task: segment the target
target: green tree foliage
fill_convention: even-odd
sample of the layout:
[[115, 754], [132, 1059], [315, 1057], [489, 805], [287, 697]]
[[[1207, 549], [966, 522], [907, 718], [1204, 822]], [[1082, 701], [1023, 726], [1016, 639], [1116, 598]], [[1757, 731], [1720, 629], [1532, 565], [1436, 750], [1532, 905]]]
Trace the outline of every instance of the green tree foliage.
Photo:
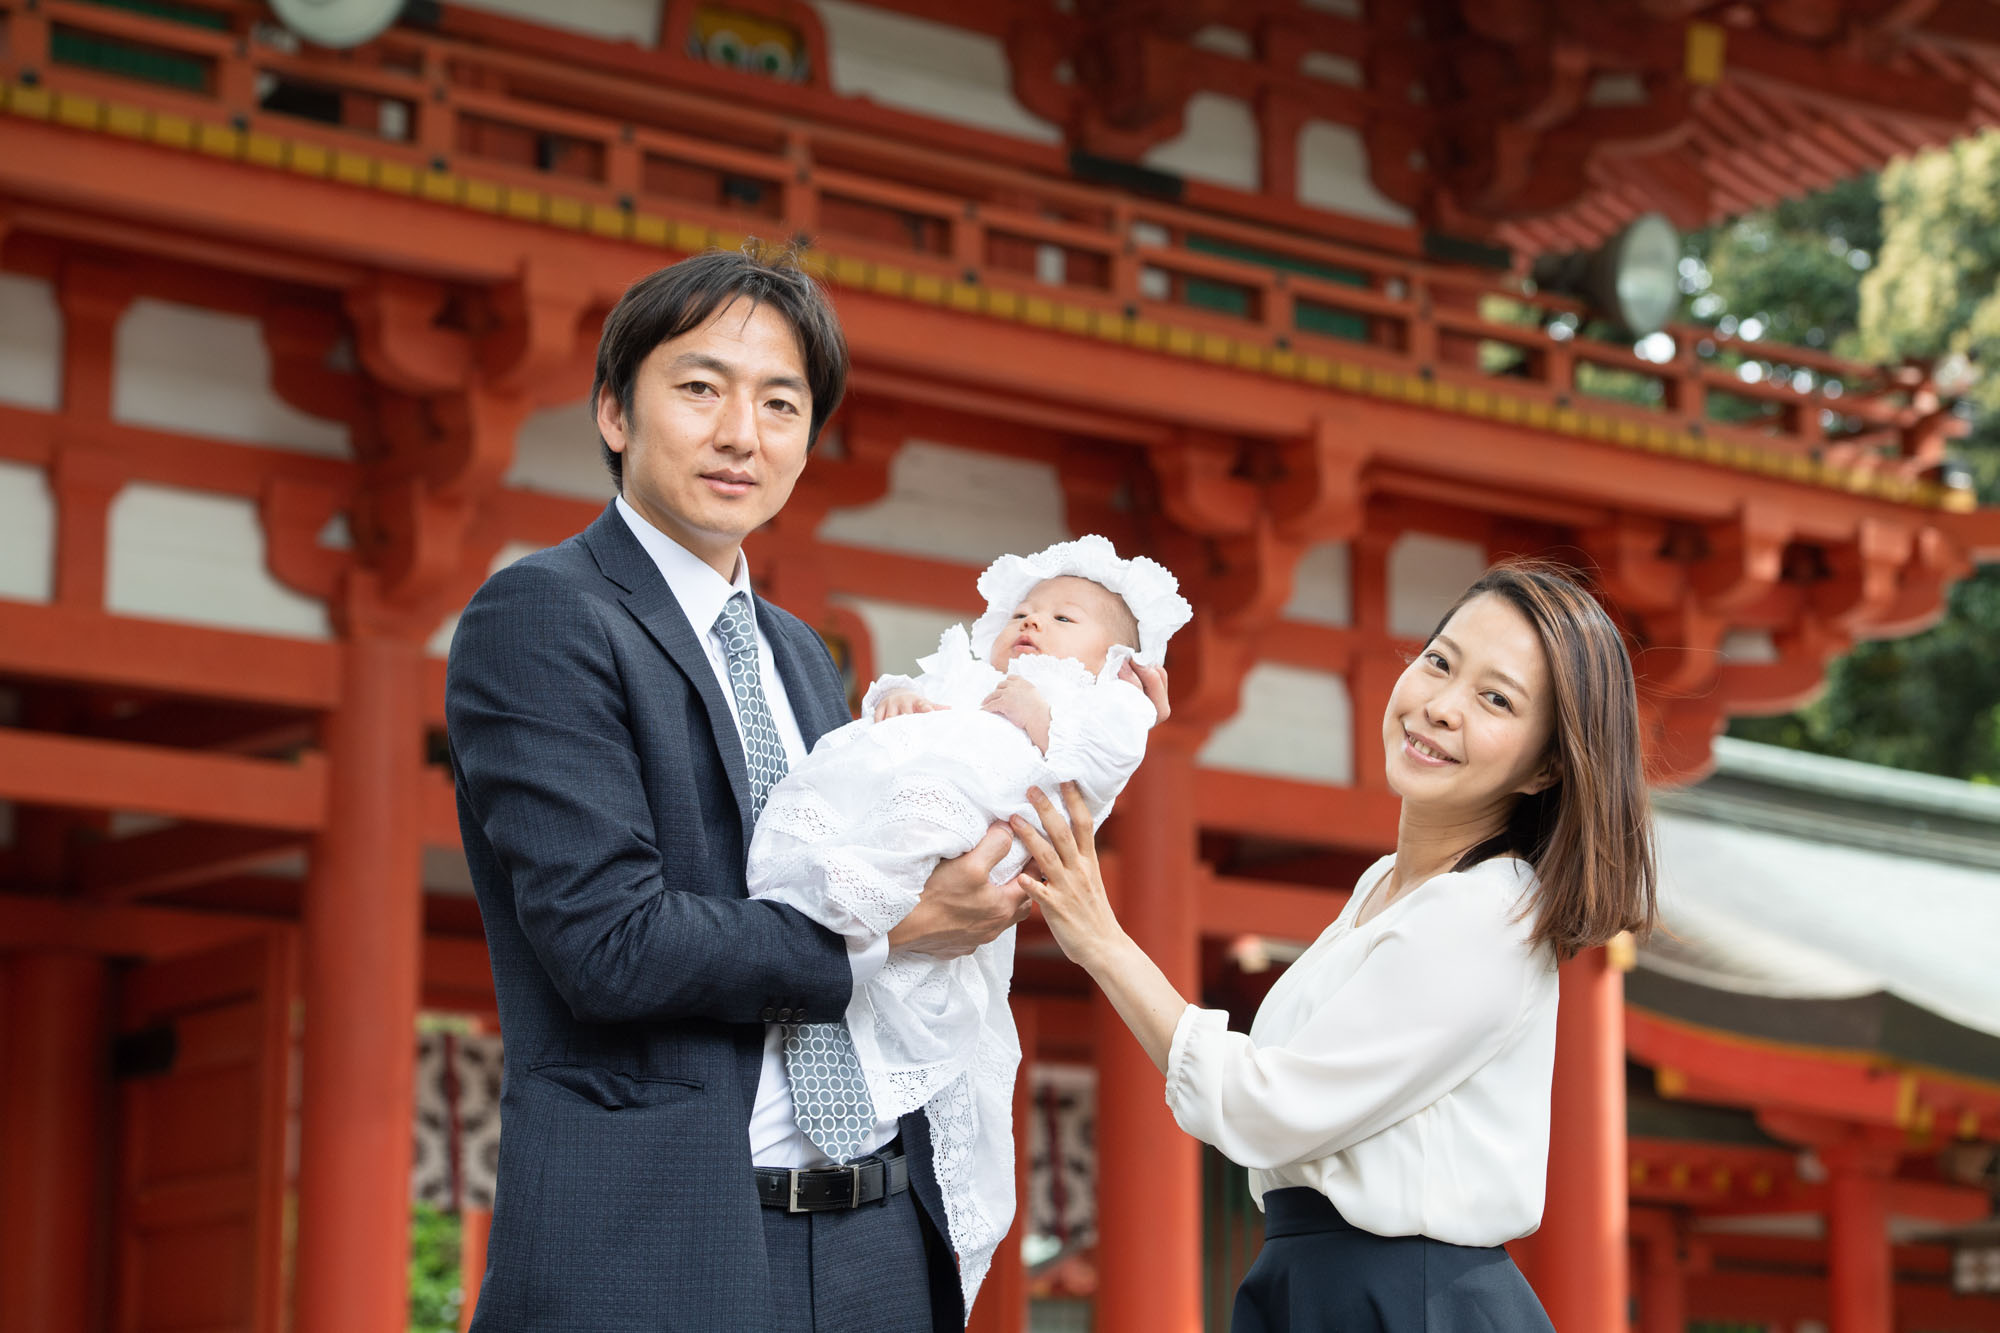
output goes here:
[[421, 1204], [412, 1207], [411, 1236], [409, 1333], [456, 1333], [464, 1294], [460, 1278], [460, 1218], [456, 1215]]
[[[2000, 134], [1988, 134], [1890, 165], [1878, 178], [1867, 176], [1691, 236], [1682, 275], [1690, 315], [1727, 335], [1799, 344], [1875, 361], [1962, 356], [1985, 372], [1966, 396], [1975, 429], [1956, 449], [1971, 467], [1982, 504], [2000, 503], [2000, 374]], [[1784, 717], [1736, 720], [1731, 734], [1887, 765], [1982, 781], [2000, 781], [2000, 567], [1989, 567], [1954, 587], [1944, 619], [1927, 632], [1902, 640], [1863, 644], [1832, 666], [1824, 693], [1808, 707]], [[1798, 374], [1776, 354], [1748, 375]]]

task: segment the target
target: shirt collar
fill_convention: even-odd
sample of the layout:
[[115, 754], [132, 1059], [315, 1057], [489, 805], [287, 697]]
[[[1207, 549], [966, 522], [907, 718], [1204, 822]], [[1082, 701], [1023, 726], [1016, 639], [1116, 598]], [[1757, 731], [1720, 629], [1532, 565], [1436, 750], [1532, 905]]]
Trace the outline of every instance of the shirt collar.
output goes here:
[[[656, 566], [697, 634], [708, 635], [727, 602], [737, 592], [752, 593], [746, 561], [739, 552], [735, 580], [727, 581], [699, 557], [653, 526], [620, 496], [614, 500], [617, 510]], [[750, 602], [754, 618], [754, 595]]]

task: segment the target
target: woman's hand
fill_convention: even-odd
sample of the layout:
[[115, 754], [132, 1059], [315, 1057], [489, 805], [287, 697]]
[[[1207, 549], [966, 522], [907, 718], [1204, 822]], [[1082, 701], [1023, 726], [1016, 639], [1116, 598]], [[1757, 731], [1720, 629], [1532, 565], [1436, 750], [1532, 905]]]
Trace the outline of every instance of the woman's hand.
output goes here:
[[1061, 784], [1067, 818], [1058, 812], [1048, 796], [1037, 788], [1026, 794], [1048, 834], [1040, 833], [1026, 817], [1014, 816], [1011, 822], [1014, 833], [1022, 842], [1043, 878], [1023, 874], [1018, 883], [1040, 907], [1064, 955], [1088, 969], [1125, 939], [1109, 903], [1094, 844], [1092, 818], [1075, 782]]
[[1168, 721], [1171, 711], [1168, 695], [1168, 676], [1164, 667], [1138, 665], [1128, 659], [1122, 666], [1119, 673], [1120, 679], [1140, 687], [1157, 710], [1156, 725]]
[[1019, 676], [1009, 675], [1004, 678], [981, 704], [982, 709], [1004, 717], [1023, 730], [1036, 747], [1046, 755], [1048, 743], [1051, 712], [1049, 704], [1033, 685]]
[[1043, 879], [1024, 874], [1015, 881], [1040, 907], [1065, 955], [1086, 969], [1161, 1072], [1167, 1070], [1172, 1039], [1187, 1002], [1152, 960], [1121, 930], [1109, 903], [1096, 854], [1091, 816], [1075, 782], [1063, 783], [1066, 819], [1043, 792], [1032, 789], [1027, 796], [1047, 831], [1047, 837], [1019, 815], [1010, 820], [1013, 832], [1026, 846]]

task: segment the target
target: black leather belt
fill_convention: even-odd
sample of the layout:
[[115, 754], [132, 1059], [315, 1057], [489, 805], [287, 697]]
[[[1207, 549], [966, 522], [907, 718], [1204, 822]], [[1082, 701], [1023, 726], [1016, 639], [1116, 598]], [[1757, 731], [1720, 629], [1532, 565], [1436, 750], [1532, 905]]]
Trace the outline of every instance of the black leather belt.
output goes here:
[[849, 1210], [871, 1203], [880, 1203], [908, 1188], [908, 1161], [893, 1143], [872, 1155], [841, 1166], [808, 1169], [754, 1168], [760, 1204], [766, 1207], [781, 1208], [792, 1213]]

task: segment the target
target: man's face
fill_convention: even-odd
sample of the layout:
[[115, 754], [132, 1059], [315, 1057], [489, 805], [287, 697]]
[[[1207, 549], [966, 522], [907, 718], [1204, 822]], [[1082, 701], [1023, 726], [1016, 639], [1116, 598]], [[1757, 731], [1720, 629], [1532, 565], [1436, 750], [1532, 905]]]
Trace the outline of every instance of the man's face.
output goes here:
[[812, 403], [798, 339], [790, 324], [771, 307], [738, 299], [692, 330], [655, 347], [637, 369], [631, 414], [624, 413], [609, 385], [599, 393], [597, 420], [607, 446], [622, 455], [623, 497], [644, 518], [716, 569], [726, 579], [733, 578], [741, 541], [783, 507], [806, 463]]

